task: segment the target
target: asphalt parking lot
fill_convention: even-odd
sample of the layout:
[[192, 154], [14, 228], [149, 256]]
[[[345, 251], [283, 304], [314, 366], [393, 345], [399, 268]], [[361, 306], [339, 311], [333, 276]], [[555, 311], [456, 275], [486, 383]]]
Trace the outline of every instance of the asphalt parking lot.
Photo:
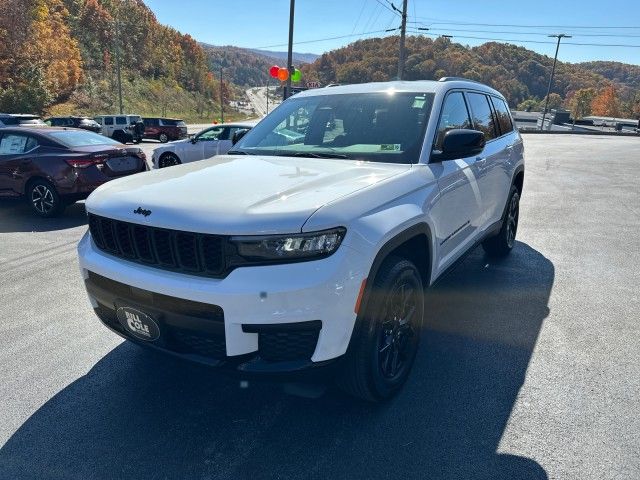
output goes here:
[[86, 229], [83, 203], [73, 205], [61, 219], [43, 220], [32, 217], [26, 207], [16, 202], [0, 203], [0, 479], [236, 479], [377, 478], [436, 479], [640, 479], [640, 201], [640, 139], [596, 136], [525, 135], [527, 166], [517, 246], [509, 258], [494, 264], [478, 249], [430, 292], [426, 331], [411, 378], [399, 397], [382, 406], [359, 403], [331, 390], [318, 400], [288, 396], [275, 386], [252, 383], [246, 388], [205, 368], [181, 363], [147, 352], [120, 339], [98, 323], [85, 296], [76, 261], [75, 245]]

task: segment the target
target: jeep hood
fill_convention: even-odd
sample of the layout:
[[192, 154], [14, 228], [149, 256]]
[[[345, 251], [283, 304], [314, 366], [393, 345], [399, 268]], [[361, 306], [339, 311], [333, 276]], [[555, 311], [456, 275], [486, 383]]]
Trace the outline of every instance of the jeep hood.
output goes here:
[[100, 187], [87, 199], [86, 206], [88, 212], [124, 221], [186, 231], [225, 234], [259, 234], [299, 232], [307, 219], [321, 206], [411, 169], [409, 164], [397, 165], [338, 159], [324, 159], [263, 156], [234, 156], [224, 155], [201, 161], [138, 174], [109, 182]]

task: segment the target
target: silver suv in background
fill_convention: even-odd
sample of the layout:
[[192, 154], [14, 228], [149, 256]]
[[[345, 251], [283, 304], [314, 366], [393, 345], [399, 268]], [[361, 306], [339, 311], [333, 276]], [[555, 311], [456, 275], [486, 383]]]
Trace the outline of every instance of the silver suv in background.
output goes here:
[[0, 113], [0, 127], [7, 126], [30, 126], [37, 125], [42, 126], [45, 124], [42, 120], [38, 115], [28, 114], [10, 114]]
[[125, 144], [130, 142], [135, 143], [140, 143], [143, 137], [145, 127], [140, 115], [100, 115], [93, 118], [102, 127], [102, 134], [119, 142]]

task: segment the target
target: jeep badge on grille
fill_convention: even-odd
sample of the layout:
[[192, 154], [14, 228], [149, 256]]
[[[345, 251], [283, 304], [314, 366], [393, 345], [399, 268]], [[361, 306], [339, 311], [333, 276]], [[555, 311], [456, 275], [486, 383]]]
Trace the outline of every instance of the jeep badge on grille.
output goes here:
[[138, 207], [137, 209], [133, 211], [133, 213], [142, 215], [145, 217], [149, 216], [152, 212], [149, 210], [141, 208], [143, 207]]

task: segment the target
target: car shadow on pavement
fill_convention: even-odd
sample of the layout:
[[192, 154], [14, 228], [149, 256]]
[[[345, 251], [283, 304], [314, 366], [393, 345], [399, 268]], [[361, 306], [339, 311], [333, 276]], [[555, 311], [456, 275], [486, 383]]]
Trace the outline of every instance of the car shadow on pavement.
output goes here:
[[42, 218], [35, 215], [24, 201], [15, 199], [2, 199], [0, 202], [0, 233], [23, 232], [43, 232], [61, 230], [76, 227], [87, 223], [87, 218], [85, 210], [84, 202], [78, 202], [68, 206], [60, 216], [53, 218]]
[[0, 478], [131, 479], [172, 478], [286, 479], [317, 478], [488, 479], [547, 479], [546, 471], [532, 459], [496, 452], [526, 374], [542, 323], [549, 313], [548, 302], [554, 279], [554, 267], [547, 257], [519, 242], [509, 258], [495, 263], [476, 250], [428, 294], [429, 313], [420, 350], [411, 377], [402, 392], [385, 406], [357, 402], [334, 390], [315, 400], [287, 396], [274, 385], [251, 383], [247, 389], [200, 366], [183, 363], [144, 350], [126, 342], [113, 349], [84, 376], [64, 388], [28, 418], [0, 450]]

